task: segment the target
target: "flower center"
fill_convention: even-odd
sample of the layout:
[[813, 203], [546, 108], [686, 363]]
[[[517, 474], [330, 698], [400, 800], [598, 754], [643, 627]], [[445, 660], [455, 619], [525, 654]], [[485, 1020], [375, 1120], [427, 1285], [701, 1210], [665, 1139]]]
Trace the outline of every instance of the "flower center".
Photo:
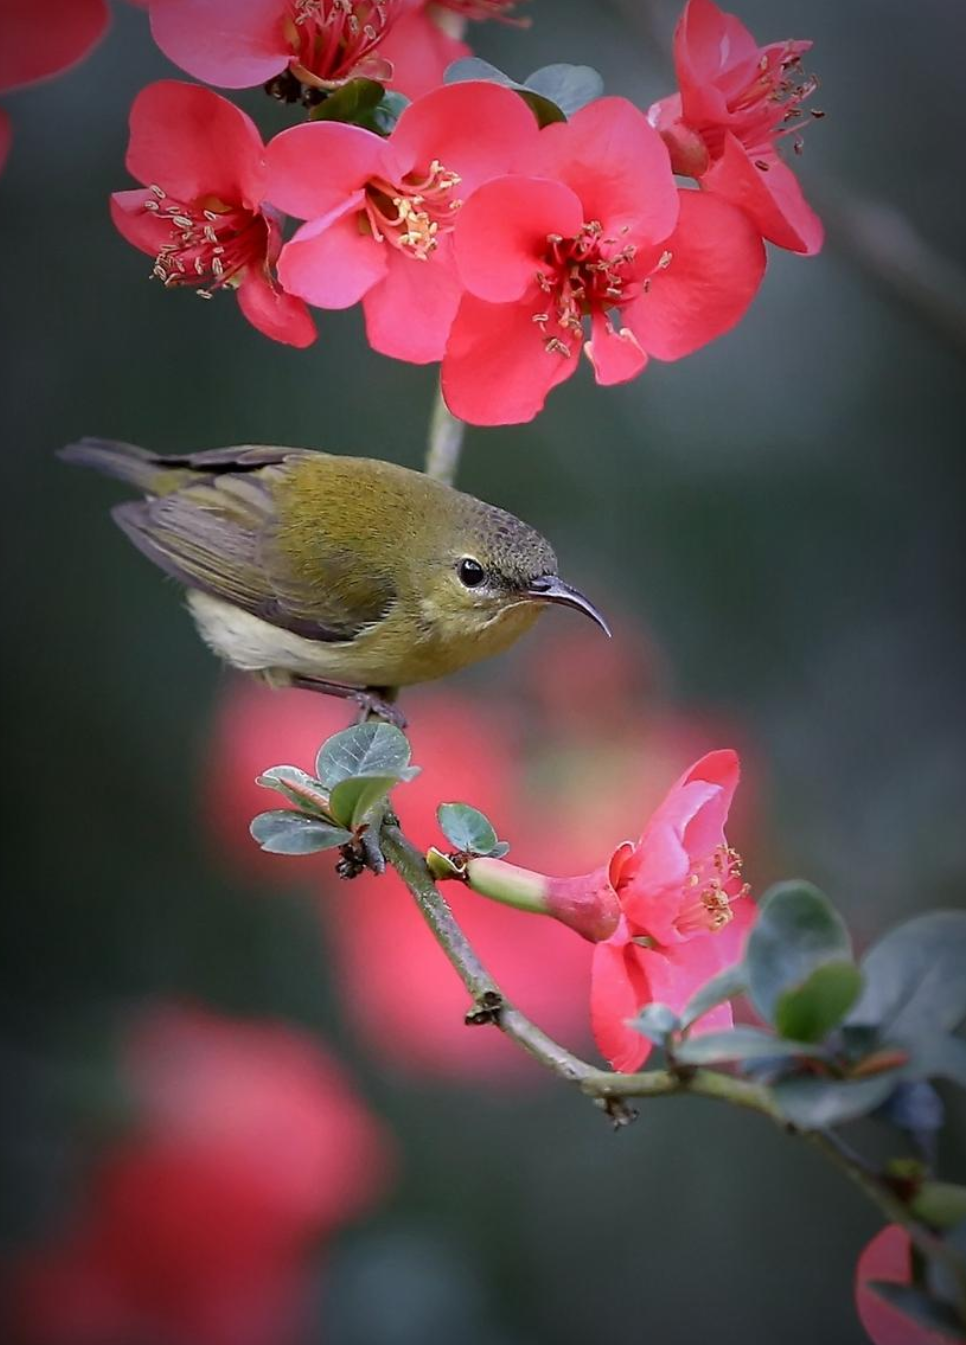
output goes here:
[[[299, 81], [321, 87], [339, 84], [351, 74], [362, 73], [360, 69], [387, 33], [400, 12], [400, 0], [290, 0], [290, 14], [286, 21], [285, 32], [293, 52], [291, 67]], [[373, 69], [374, 76], [383, 72]]]
[[682, 936], [720, 931], [735, 917], [731, 907], [732, 902], [749, 894], [750, 886], [741, 880], [742, 859], [736, 850], [721, 844], [707, 857], [693, 864], [684, 888], [685, 899], [674, 925]]
[[378, 242], [387, 242], [417, 260], [426, 261], [437, 247], [440, 234], [452, 230], [454, 215], [463, 202], [452, 194], [462, 179], [434, 159], [425, 175], [411, 173], [398, 184], [391, 184], [382, 179], [373, 179], [367, 184], [364, 210], [373, 238]]
[[165, 286], [186, 285], [194, 287], [201, 298], [211, 298], [215, 290], [231, 283], [247, 265], [263, 256], [267, 248], [267, 226], [260, 216], [239, 206], [231, 206], [212, 197], [189, 205], [168, 196], [160, 186], [153, 184], [142, 208], [170, 227], [170, 240], [161, 246], [155, 260], [153, 276], [161, 280]]
[[[772, 152], [777, 141], [792, 134], [795, 153], [800, 153], [803, 147], [801, 132], [806, 124], [803, 105], [819, 87], [817, 77], [803, 73], [801, 66], [802, 54], [807, 45], [789, 40], [783, 46], [763, 51], [756, 75], [727, 105], [736, 122], [730, 128], [737, 133], [751, 156], [759, 155], [758, 167], [767, 172], [767, 155]], [[720, 153], [724, 128], [717, 128], [718, 145], [713, 144], [714, 136], [705, 137], [712, 155]], [[820, 120], [825, 113], [813, 109], [810, 116]]]
[[545, 350], [569, 358], [573, 352], [573, 342], [583, 340], [583, 318], [596, 312], [603, 312], [620, 307], [634, 297], [638, 286], [637, 277], [627, 273], [638, 249], [633, 245], [603, 236], [603, 227], [597, 220], [584, 224], [577, 236], [569, 240], [555, 234], [547, 235], [548, 248], [543, 260], [547, 269], [536, 272], [537, 284], [547, 297], [546, 308], [532, 317], [543, 335]]

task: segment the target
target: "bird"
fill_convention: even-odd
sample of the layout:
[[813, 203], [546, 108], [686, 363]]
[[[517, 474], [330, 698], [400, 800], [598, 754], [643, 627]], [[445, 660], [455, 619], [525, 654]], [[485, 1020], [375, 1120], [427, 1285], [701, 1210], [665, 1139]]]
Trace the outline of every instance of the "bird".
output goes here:
[[442, 677], [509, 648], [551, 604], [580, 610], [610, 636], [608, 623], [590, 600], [559, 577], [555, 550], [539, 532], [512, 514], [414, 470], [380, 460], [279, 446], [245, 445], [179, 455], [157, 453], [123, 442], [88, 437], [59, 450], [61, 459], [122, 480], [144, 495], [113, 507], [112, 519], [143, 554], [187, 589], [187, 605], [203, 641], [225, 662], [274, 686], [294, 686], [354, 700], [362, 710], [403, 726], [406, 720], [393, 701], [398, 688]]

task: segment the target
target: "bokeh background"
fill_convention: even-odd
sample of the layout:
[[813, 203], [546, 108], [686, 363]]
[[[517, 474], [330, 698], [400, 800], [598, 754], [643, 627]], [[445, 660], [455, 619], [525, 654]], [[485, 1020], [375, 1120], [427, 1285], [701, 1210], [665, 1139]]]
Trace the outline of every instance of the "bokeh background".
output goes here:
[[[147, 282], [147, 263], [114, 234], [105, 209], [108, 192], [125, 186], [126, 110], [145, 82], [174, 73], [151, 42], [143, 14], [119, 4], [108, 40], [72, 75], [10, 98], [16, 142], [0, 184], [0, 305], [3, 314], [4, 784], [2, 1240], [20, 1311], [107, 1345], [102, 1287], [117, 1275], [143, 1316], [109, 1345], [272, 1345], [297, 1301], [304, 1345], [576, 1345], [591, 1340], [859, 1345], [851, 1283], [857, 1253], [879, 1225], [876, 1213], [815, 1156], [761, 1120], [690, 1099], [646, 1105], [638, 1124], [615, 1136], [593, 1109], [486, 1033], [466, 1032], [454, 979], [392, 883], [341, 885], [316, 861], [266, 863], [246, 836], [257, 769], [287, 759], [309, 765], [317, 742], [347, 720], [344, 707], [243, 689], [199, 645], [174, 588], [135, 554], [106, 516], [120, 489], [55, 462], [55, 447], [88, 432], [178, 451], [247, 441], [311, 445], [419, 464], [434, 375], [371, 355], [357, 313], [323, 316], [319, 345], [301, 354], [260, 338], [225, 297], [205, 305]], [[747, 767], [735, 832], [753, 885], [802, 874], [826, 887], [863, 943], [907, 914], [961, 902], [966, 861], [961, 459], [966, 418], [962, 57], [966, 9], [948, 0], [742, 0], [740, 14], [761, 39], [812, 36], [826, 121], [810, 130], [800, 172], [831, 226], [826, 252], [810, 262], [774, 252], [759, 301], [737, 331], [696, 356], [608, 392], [575, 377], [532, 427], [469, 433], [460, 484], [527, 517], [552, 537], [570, 576], [612, 612], [621, 638], [609, 649], [569, 614], [553, 613], [512, 657], [406, 701], [425, 774], [401, 809], [428, 844], [436, 799], [461, 796], [490, 810], [522, 861], [575, 872], [636, 827], [678, 772], [706, 746], [738, 745]], [[517, 75], [554, 60], [589, 62], [642, 106], [667, 91], [672, 5], [535, 0], [532, 30], [480, 26], [478, 52]], [[587, 949], [575, 937], [463, 904], [467, 919], [508, 990], [572, 1045], [586, 1050]], [[952, 1096], [941, 1158], [948, 1175], [964, 1174], [962, 1109]], [[285, 119], [266, 99], [243, 96], [267, 131]], [[228, 1149], [236, 1166], [204, 1185]]]

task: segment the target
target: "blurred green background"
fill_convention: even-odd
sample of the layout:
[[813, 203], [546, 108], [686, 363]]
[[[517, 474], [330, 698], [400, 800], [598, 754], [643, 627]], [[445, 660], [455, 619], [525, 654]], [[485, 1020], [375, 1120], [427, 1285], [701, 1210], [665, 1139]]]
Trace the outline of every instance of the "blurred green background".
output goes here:
[[[400, 1142], [404, 1180], [380, 1213], [339, 1239], [329, 1259], [318, 1337], [329, 1345], [574, 1345], [609, 1337], [666, 1345], [702, 1339], [859, 1345], [850, 1287], [857, 1252], [879, 1225], [875, 1212], [816, 1157], [760, 1120], [690, 1100], [647, 1106], [637, 1125], [618, 1135], [563, 1085], [510, 1094], [389, 1079], [347, 1040], [308, 898], [295, 892], [243, 891], [215, 858], [197, 813], [207, 729], [226, 677], [196, 639], [175, 590], [137, 557], [105, 513], [121, 491], [54, 461], [54, 448], [87, 432], [179, 451], [247, 441], [313, 445], [419, 464], [435, 375], [369, 353], [358, 313], [321, 315], [318, 346], [301, 354], [260, 338], [226, 296], [205, 305], [147, 282], [148, 263], [115, 235], [105, 210], [108, 191], [129, 185], [123, 166], [128, 105], [146, 81], [173, 73], [150, 39], [143, 16], [119, 4], [110, 36], [88, 63], [63, 79], [10, 98], [16, 141], [0, 186], [4, 546], [5, 875], [2, 930], [4, 1243], [10, 1252], [39, 1237], [75, 1195], [105, 1101], [112, 1025], [138, 999], [190, 993], [227, 1012], [277, 1015], [322, 1030], [338, 1047]], [[631, 386], [598, 392], [586, 370], [557, 392], [533, 427], [469, 433], [460, 484], [527, 517], [552, 537], [570, 576], [638, 617], [662, 651], [678, 709], [728, 718], [754, 746], [767, 861], [746, 856], [754, 884], [803, 873], [827, 888], [862, 942], [907, 913], [961, 902], [966, 859], [961, 457], [964, 451], [966, 326], [956, 307], [966, 216], [960, 169], [966, 110], [961, 94], [966, 8], [949, 0], [742, 0], [741, 16], [761, 40], [811, 36], [826, 120], [810, 131], [801, 176], [833, 224], [826, 252], [811, 262], [772, 252], [762, 296], [736, 332], [680, 365], [657, 365]], [[589, 62], [643, 107], [670, 89], [664, 51], [674, 7], [535, 0], [533, 29], [474, 29], [478, 52], [518, 76], [554, 60]], [[951, 1097], [944, 1169], [963, 1177], [962, 1110]], [[252, 93], [241, 98], [266, 131], [284, 124], [283, 112]], [[472, 683], [481, 701], [507, 692], [485, 670]], [[904, 257], [920, 280], [910, 304]], [[857, 197], [884, 209], [855, 216]]]

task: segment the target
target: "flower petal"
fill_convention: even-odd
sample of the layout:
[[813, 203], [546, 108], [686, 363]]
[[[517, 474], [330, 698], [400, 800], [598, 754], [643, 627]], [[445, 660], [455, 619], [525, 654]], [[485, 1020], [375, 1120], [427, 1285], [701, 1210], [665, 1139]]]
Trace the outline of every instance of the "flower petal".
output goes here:
[[446, 68], [455, 61], [472, 55], [471, 48], [465, 43], [447, 34], [421, 9], [405, 15], [392, 26], [388, 35], [379, 45], [379, 54], [391, 64], [393, 72], [389, 84], [413, 100], [442, 85]]
[[591, 989], [591, 1019], [593, 1032], [598, 1048], [614, 1069], [623, 1072], [633, 1072], [643, 1064], [650, 1052], [651, 1046], [648, 1038], [626, 1026], [626, 1020], [634, 1017], [642, 1006], [655, 1000], [638, 955], [641, 951], [633, 945], [608, 940], [596, 945], [593, 954]]
[[702, 192], [682, 190], [680, 223], [665, 245], [671, 261], [665, 269], [655, 269], [650, 278], [650, 289], [624, 308], [625, 319], [646, 351], [659, 359], [672, 360], [683, 357], [730, 330], [746, 312], [764, 276], [766, 257], [761, 238], [747, 217]]
[[208, 195], [232, 204], [242, 203], [253, 209], [260, 204], [263, 189], [262, 140], [252, 120], [232, 103], [210, 90], [178, 81], [159, 81], [139, 92], [130, 114], [130, 141], [125, 165], [134, 177], [146, 185], [156, 183], [171, 195], [187, 201]]
[[615, 329], [608, 317], [604, 313], [595, 312], [593, 316], [593, 339], [585, 344], [585, 353], [594, 367], [596, 382], [602, 386], [616, 385], [636, 377], [646, 365], [648, 358], [633, 333], [627, 328]]
[[956, 1338], [955, 1333], [931, 1329], [910, 1317], [878, 1295], [869, 1285], [869, 1281], [882, 1281], [899, 1285], [911, 1286], [913, 1282], [912, 1247], [908, 1233], [898, 1225], [887, 1225], [864, 1248], [857, 1264], [855, 1286], [857, 1311], [863, 1327], [874, 1345], [952, 1345]]
[[[753, 162], [739, 140], [731, 133], [725, 136], [722, 154], [700, 181], [703, 189], [742, 209], [751, 218], [763, 237], [779, 246], [803, 255], [816, 255], [824, 243], [824, 229], [821, 221], [806, 201], [795, 173], [774, 153]], [[758, 162], [769, 165], [766, 170], [755, 166]]]
[[275, 341], [301, 349], [308, 347], [317, 339], [316, 326], [303, 300], [287, 293], [278, 286], [274, 285], [263, 269], [256, 267], [248, 267], [237, 291], [239, 307], [250, 323], [258, 330]]
[[287, 7], [282, 0], [150, 0], [150, 19], [153, 36], [161, 50], [177, 65], [198, 79], [226, 88], [246, 88], [263, 83], [286, 67], [292, 54], [284, 29]]
[[737, 17], [722, 11], [710, 0], [689, 0], [675, 30], [674, 41], [675, 66], [683, 103], [685, 119], [693, 122], [712, 121], [721, 123], [729, 121], [728, 96], [737, 94], [754, 79], [760, 54], [758, 43]]
[[535, 117], [523, 99], [513, 91], [492, 83], [473, 81], [441, 87], [410, 105], [402, 114], [390, 140], [404, 170], [426, 171], [435, 159], [445, 168], [460, 174], [461, 182], [454, 194], [465, 200], [482, 183], [509, 172], [513, 156], [524, 151], [528, 143], [536, 143], [540, 133]]
[[0, 47], [0, 91], [4, 92], [39, 81], [66, 70], [81, 61], [102, 37], [109, 23], [109, 11], [105, 0], [63, 0], [59, 3], [43, 0], [3, 0], [0, 10], [0, 27], [4, 36]]
[[[660, 950], [639, 949], [653, 1000], [666, 1004], [679, 1013], [697, 990], [724, 969], [740, 961], [748, 932], [756, 917], [754, 902], [740, 897], [732, 906], [733, 919], [720, 930], [698, 934], [684, 942], [672, 943]], [[733, 1012], [728, 1002], [714, 1008], [698, 1020], [693, 1029], [697, 1033], [727, 1029], [733, 1025]]]
[[301, 125], [282, 132], [270, 141], [266, 150], [266, 199], [287, 214], [307, 220], [325, 215], [341, 206], [348, 196], [359, 191], [372, 177], [395, 177], [395, 159], [385, 140], [364, 128], [334, 122]]
[[443, 359], [447, 340], [463, 293], [452, 261], [450, 240], [443, 238], [438, 249], [424, 262], [393, 247], [385, 248], [387, 264], [385, 277], [368, 292], [363, 300], [367, 334], [371, 347], [383, 355], [417, 364], [431, 363]]
[[387, 267], [386, 247], [376, 242], [370, 234], [361, 232], [359, 226], [358, 201], [350, 201], [346, 207], [333, 215], [304, 225], [282, 249], [277, 264], [279, 279], [285, 290], [320, 308], [341, 309], [351, 307], [385, 276]]
[[552, 178], [568, 185], [581, 199], [583, 210], [582, 221], [598, 220], [607, 232], [629, 231], [631, 239], [658, 243], [670, 234], [678, 217], [678, 194], [671, 171], [668, 149], [642, 112], [624, 98], [601, 98], [579, 110], [567, 123], [555, 123], [543, 129], [534, 148], [524, 146], [515, 168], [531, 176]]
[[499, 178], [479, 188], [459, 213], [455, 229], [456, 263], [462, 281], [470, 293], [493, 304], [520, 299], [534, 281], [536, 273], [547, 269], [542, 260], [548, 248], [548, 235], [576, 236], [584, 221], [580, 200], [572, 190], [557, 182], [510, 176]]
[[456, 417], [475, 425], [520, 424], [532, 420], [542, 408], [551, 389], [574, 373], [579, 355], [579, 343], [575, 342], [569, 355], [546, 350], [534, 317], [544, 296], [540, 290], [517, 303], [490, 304], [469, 294], [464, 296], [453, 325], [441, 371], [443, 393], [449, 409]]
[[144, 209], [145, 200], [156, 201], [154, 194], [146, 189], [139, 188], [112, 194], [110, 201], [110, 209], [112, 220], [124, 239], [143, 252], [156, 257], [164, 244], [171, 241], [171, 226], [169, 222], [159, 219], [157, 214]]

